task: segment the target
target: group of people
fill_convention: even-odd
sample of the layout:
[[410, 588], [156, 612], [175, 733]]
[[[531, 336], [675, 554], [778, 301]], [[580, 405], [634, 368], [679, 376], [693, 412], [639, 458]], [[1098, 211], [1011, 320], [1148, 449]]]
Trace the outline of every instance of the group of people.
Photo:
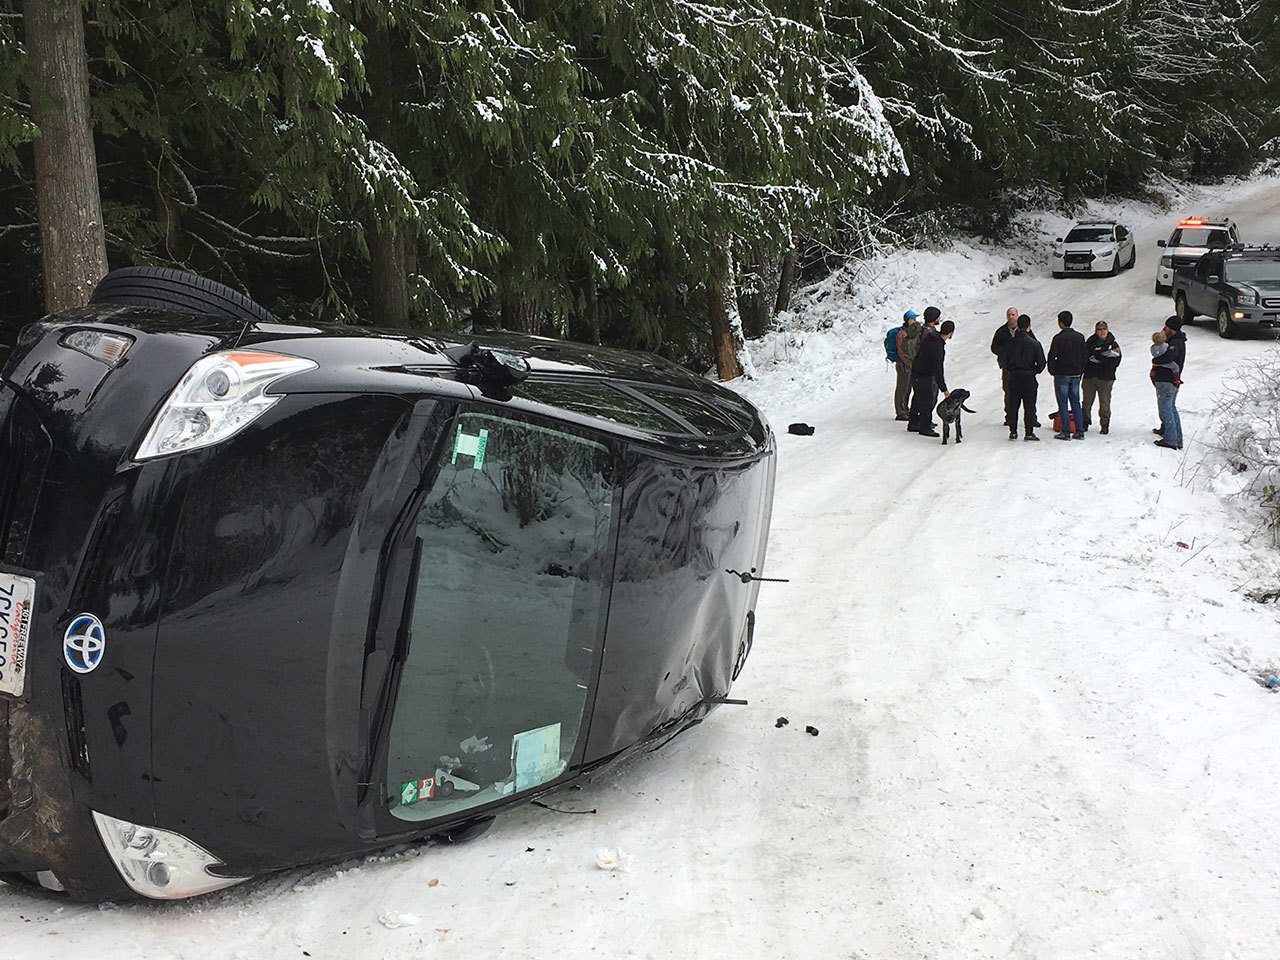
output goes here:
[[941, 311], [935, 306], [926, 307], [922, 318], [913, 310], [905, 311], [902, 325], [889, 331], [886, 337], [886, 356], [895, 363], [896, 377], [894, 401], [896, 420], [908, 422], [907, 430], [931, 437], [939, 437], [933, 417], [940, 391], [944, 397], [950, 395], [945, 379], [945, 360], [946, 342], [954, 336], [955, 324], [950, 320], [941, 321]]
[[[996, 330], [990, 347], [999, 365], [1004, 396], [1004, 422], [1011, 440], [1017, 440], [1020, 413], [1024, 441], [1039, 441], [1035, 429], [1041, 426], [1037, 413], [1038, 376], [1047, 368], [1053, 379], [1057, 413], [1054, 436], [1058, 440], [1082, 440], [1092, 424], [1095, 401], [1101, 435], [1110, 431], [1112, 391], [1123, 352], [1105, 321], [1099, 321], [1088, 338], [1073, 328], [1074, 318], [1069, 310], [1057, 315], [1058, 330], [1046, 352], [1031, 329], [1031, 318], [1010, 306], [1004, 323]], [[950, 396], [944, 376], [946, 344], [954, 335], [955, 325], [949, 320], [940, 322], [941, 312], [931, 305], [921, 318], [914, 310], [905, 311], [902, 325], [889, 331], [885, 343], [886, 356], [897, 368], [894, 401], [896, 420], [907, 421], [907, 430], [929, 437], [939, 436], [932, 416], [940, 394]], [[1160, 426], [1154, 429], [1157, 447], [1182, 450], [1183, 436], [1176, 400], [1186, 359], [1186, 340], [1181, 319], [1172, 315], [1152, 338], [1150, 376], [1156, 391]]]

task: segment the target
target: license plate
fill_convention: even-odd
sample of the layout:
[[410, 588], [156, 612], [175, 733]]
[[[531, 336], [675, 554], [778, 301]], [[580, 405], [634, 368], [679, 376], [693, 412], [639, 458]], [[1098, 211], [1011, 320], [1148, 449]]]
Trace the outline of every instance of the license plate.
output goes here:
[[20, 697], [24, 690], [28, 643], [30, 635], [36, 585], [34, 579], [10, 574], [0, 571], [0, 692]]
[[1084, 271], [1089, 269], [1088, 265], [1084, 264], [1067, 264], [1067, 269], [1077, 271]]

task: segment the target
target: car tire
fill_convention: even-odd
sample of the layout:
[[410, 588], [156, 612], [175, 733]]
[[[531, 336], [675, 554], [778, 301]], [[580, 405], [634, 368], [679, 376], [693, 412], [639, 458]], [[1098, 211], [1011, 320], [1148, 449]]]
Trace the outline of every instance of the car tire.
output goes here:
[[1229, 308], [1225, 305], [1221, 305], [1218, 312], [1217, 324], [1219, 336], [1225, 339], [1231, 339], [1236, 335], [1237, 329], [1235, 323], [1231, 318]]
[[1112, 277], [1116, 276], [1120, 272], [1121, 268], [1118, 252], [1113, 258], [1113, 263], [1110, 269], [1106, 273], [1107, 276]]
[[1052, 277], [1056, 279], [1061, 279], [1065, 277], [1065, 273], [1061, 271], [1052, 271]]
[[1161, 285], [1160, 283], [1156, 282], [1154, 286], [1154, 291], [1156, 295], [1166, 296], [1170, 294], [1172, 287]]
[[223, 284], [178, 269], [159, 267], [129, 267], [112, 271], [98, 283], [90, 299], [90, 303], [132, 306], [207, 316], [247, 323], [260, 322], [278, 322], [272, 313], [243, 294]]
[[1180, 292], [1175, 296], [1175, 314], [1185, 323], [1191, 323], [1195, 320], [1196, 314], [1192, 311], [1188, 304], [1184, 293]]
[[1130, 257], [1125, 269], [1131, 269], [1135, 266], [1136, 260], [1136, 245], [1131, 251]]

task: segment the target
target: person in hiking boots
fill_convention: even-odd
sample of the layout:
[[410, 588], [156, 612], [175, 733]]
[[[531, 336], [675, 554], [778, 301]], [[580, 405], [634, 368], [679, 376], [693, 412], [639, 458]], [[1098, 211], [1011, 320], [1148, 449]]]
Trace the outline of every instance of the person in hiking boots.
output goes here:
[[1095, 324], [1095, 333], [1086, 340], [1087, 358], [1086, 369], [1082, 383], [1083, 393], [1084, 422], [1083, 426], [1086, 431], [1091, 424], [1094, 399], [1098, 400], [1098, 411], [1101, 434], [1108, 434], [1111, 415], [1111, 398], [1118, 366], [1121, 361], [1121, 349], [1104, 320]]
[[909, 421], [911, 385], [910, 380], [910, 360], [904, 350], [910, 338], [911, 326], [916, 327], [916, 338], [918, 342], [919, 329], [918, 314], [913, 310], [908, 310], [904, 313], [902, 324], [889, 332], [893, 339], [892, 349], [886, 337], [886, 355], [894, 364], [896, 375], [894, 402], [896, 421]]
[[[1083, 439], [1083, 414], [1081, 398], [1081, 382], [1087, 363], [1087, 352], [1085, 336], [1072, 329], [1073, 317], [1070, 311], [1061, 311], [1058, 315], [1059, 332], [1052, 340], [1047, 360], [1048, 370], [1053, 377], [1060, 421], [1056, 440]], [[1075, 429], [1072, 433], [1069, 412], [1074, 416]]]
[[1036, 416], [1036, 401], [1038, 390], [1037, 376], [1045, 369], [1046, 360], [1043, 348], [1031, 332], [1031, 318], [1022, 314], [1017, 321], [1017, 331], [1006, 350], [1004, 367], [1008, 384], [1006, 412], [1006, 421], [1009, 425], [1009, 440], [1017, 440], [1017, 422], [1019, 406], [1023, 409], [1024, 431], [1024, 441], [1039, 441], [1033, 429], [1038, 423]]
[[1011, 306], [1006, 311], [1006, 321], [996, 329], [991, 342], [991, 352], [996, 357], [1001, 373], [1002, 390], [1004, 398], [1004, 408], [1006, 412], [1006, 418], [1005, 425], [1012, 429], [1016, 429], [1016, 421], [1011, 422], [1007, 418], [1007, 412], [1009, 408], [1009, 378], [1006, 358], [1007, 352], [1014, 339], [1018, 328], [1019, 312], [1016, 307]]
[[1186, 338], [1182, 331], [1182, 320], [1176, 316], [1169, 316], [1162, 331], [1168, 348], [1161, 356], [1162, 363], [1153, 365], [1151, 378], [1156, 389], [1160, 426], [1153, 431], [1161, 437], [1155, 443], [1159, 448], [1182, 449], [1184, 440], [1177, 404], [1177, 397], [1186, 360]]
[[907, 370], [906, 403], [905, 407], [907, 414], [905, 419], [910, 420], [911, 398], [911, 373], [918, 350], [921, 336], [925, 328], [918, 315], [913, 311], [907, 311], [911, 316], [911, 320], [904, 319], [902, 330], [899, 334], [898, 350], [900, 358], [906, 366]]
[[944, 370], [946, 343], [954, 334], [955, 324], [949, 320], [941, 323], [941, 327], [935, 333], [930, 327], [939, 321], [940, 311], [935, 307], [928, 307], [924, 314], [926, 330], [922, 337], [913, 367], [912, 385], [913, 391], [911, 415], [908, 430], [930, 437], [939, 436], [932, 418], [940, 390], [946, 397], [951, 393], [946, 387]]

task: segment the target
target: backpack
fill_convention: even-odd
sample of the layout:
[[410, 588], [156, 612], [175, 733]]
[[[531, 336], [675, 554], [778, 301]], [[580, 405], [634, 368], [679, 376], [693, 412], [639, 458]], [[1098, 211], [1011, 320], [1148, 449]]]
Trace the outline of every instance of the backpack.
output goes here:
[[891, 329], [887, 332], [884, 343], [886, 358], [890, 363], [899, 363], [901, 358], [898, 353], [897, 346], [897, 337], [902, 328], [899, 326]]

